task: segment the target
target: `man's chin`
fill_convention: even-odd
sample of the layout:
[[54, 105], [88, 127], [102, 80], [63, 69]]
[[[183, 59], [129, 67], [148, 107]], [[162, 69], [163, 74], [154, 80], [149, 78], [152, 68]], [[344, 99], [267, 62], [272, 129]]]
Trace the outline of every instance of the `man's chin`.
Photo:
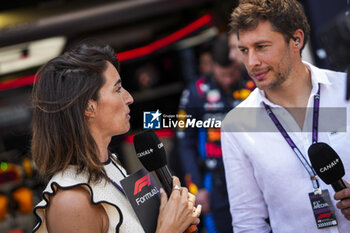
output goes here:
[[263, 81], [254, 81], [256, 86], [259, 90], [265, 91], [266, 90], [271, 89], [271, 85], [265, 84], [264, 85]]

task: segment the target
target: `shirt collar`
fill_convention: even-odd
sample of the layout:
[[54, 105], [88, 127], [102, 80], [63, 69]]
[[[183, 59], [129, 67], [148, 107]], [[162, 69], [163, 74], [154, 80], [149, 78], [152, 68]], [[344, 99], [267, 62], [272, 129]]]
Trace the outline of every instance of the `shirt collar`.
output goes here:
[[[326, 86], [331, 85], [331, 84], [325, 72], [321, 69], [307, 62], [303, 61], [303, 62], [309, 70], [311, 75], [312, 87], [311, 94], [309, 95], [314, 95], [317, 93], [318, 89], [318, 84], [320, 84], [320, 86]], [[259, 102], [261, 106], [263, 102], [272, 107], [280, 107], [267, 99], [263, 90], [258, 90], [258, 104]]]

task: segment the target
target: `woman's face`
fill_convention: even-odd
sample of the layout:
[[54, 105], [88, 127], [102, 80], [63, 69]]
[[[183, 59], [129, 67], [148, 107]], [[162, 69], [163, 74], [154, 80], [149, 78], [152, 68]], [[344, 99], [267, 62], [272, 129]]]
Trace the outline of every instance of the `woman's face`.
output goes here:
[[133, 99], [129, 92], [125, 90], [122, 86], [120, 75], [113, 65], [109, 62], [107, 62], [107, 67], [104, 72], [105, 82], [99, 91], [97, 101], [92, 101], [93, 107], [93, 123], [90, 124], [90, 129], [94, 134], [98, 134], [103, 137], [110, 137], [112, 136], [126, 133], [130, 128], [130, 122], [129, 124], [130, 117], [129, 113], [130, 113], [129, 105], [133, 103]]

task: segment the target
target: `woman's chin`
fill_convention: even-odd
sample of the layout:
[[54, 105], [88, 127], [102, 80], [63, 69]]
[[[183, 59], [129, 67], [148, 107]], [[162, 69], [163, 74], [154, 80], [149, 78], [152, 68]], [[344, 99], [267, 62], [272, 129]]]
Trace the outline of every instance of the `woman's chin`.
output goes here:
[[118, 132], [116, 132], [112, 135], [115, 136], [122, 135], [128, 133], [130, 130], [130, 125], [126, 125], [125, 127], [126, 128], [122, 130], [118, 130]]

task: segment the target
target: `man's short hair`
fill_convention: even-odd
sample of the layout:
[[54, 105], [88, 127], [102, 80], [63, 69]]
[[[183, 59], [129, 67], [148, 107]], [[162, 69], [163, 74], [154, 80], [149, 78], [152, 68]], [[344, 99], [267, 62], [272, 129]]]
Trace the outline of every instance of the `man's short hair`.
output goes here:
[[240, 30], [251, 30], [256, 28], [260, 21], [268, 21], [272, 24], [273, 30], [282, 33], [287, 43], [289, 43], [290, 39], [296, 39], [292, 36], [297, 29], [303, 30], [304, 34], [304, 42], [301, 51], [304, 47], [309, 37], [310, 28], [302, 6], [297, 0], [240, 0], [240, 4], [234, 10], [231, 15], [231, 21], [230, 25], [233, 31], [239, 33]]

